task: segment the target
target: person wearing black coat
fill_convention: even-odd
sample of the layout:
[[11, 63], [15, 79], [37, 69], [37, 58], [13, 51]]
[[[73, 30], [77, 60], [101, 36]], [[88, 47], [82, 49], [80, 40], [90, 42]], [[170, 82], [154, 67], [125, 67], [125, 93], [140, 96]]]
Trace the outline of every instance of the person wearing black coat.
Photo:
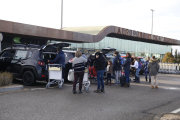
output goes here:
[[130, 83], [129, 76], [130, 67], [131, 61], [131, 55], [132, 54], [128, 53], [126, 55], [126, 60], [123, 66], [124, 66], [125, 75], [126, 81], [126, 83], [124, 87], [129, 87]]
[[106, 63], [105, 58], [104, 58], [102, 53], [98, 52], [95, 54], [94, 67], [96, 68], [97, 72], [97, 90], [94, 91], [95, 93], [99, 93], [104, 92], [104, 81], [103, 80], [104, 74], [106, 67]]

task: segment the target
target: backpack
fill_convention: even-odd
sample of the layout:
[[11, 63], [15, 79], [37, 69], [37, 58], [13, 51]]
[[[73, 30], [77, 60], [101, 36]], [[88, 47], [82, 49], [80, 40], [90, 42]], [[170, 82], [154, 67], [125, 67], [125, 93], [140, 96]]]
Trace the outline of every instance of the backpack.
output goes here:
[[119, 57], [117, 60], [117, 65], [120, 66], [122, 65], [122, 61]]
[[142, 66], [140, 62], [138, 62], [138, 68], [142, 69]]

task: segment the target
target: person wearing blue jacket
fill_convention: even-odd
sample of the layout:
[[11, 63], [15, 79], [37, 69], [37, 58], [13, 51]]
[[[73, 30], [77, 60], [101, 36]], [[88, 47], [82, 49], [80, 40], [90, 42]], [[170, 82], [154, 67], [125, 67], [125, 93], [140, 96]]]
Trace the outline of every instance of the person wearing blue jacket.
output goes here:
[[61, 64], [64, 69], [65, 67], [65, 56], [64, 52], [63, 52], [61, 47], [60, 46], [57, 50], [57, 54], [58, 53], [55, 59], [53, 60], [48, 60], [48, 62], [52, 63]]
[[123, 63], [125, 73], [126, 83], [124, 86], [125, 87], [129, 87], [130, 85], [129, 75], [131, 62], [131, 55], [132, 54], [128, 53], [126, 55], [126, 60], [124, 64]]
[[151, 76], [149, 74], [148, 68], [149, 60], [150, 62], [150, 57], [148, 57], [146, 62], [145, 63], [145, 69], [144, 67], [145, 71], [145, 78], [147, 83], [147, 79], [149, 75], [149, 82], [151, 83]]
[[114, 54], [115, 58], [113, 60], [113, 70], [115, 74], [115, 81], [116, 83], [114, 84], [118, 84], [118, 78], [121, 76], [120, 71], [122, 70], [121, 65], [118, 65], [118, 62], [117, 62], [119, 58], [121, 60], [121, 64], [123, 64], [123, 61], [120, 55], [119, 56], [119, 52], [115, 51]]
[[52, 63], [61, 64], [62, 66], [62, 77], [63, 77], [65, 66], [65, 56], [64, 52], [63, 52], [61, 47], [60, 46], [57, 50], [57, 54], [58, 53], [55, 59], [53, 60], [48, 60], [48, 62]]

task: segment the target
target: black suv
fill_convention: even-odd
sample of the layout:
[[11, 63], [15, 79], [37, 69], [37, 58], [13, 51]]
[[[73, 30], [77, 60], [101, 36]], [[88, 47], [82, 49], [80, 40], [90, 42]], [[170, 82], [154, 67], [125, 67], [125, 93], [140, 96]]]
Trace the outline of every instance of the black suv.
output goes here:
[[[43, 81], [48, 80], [48, 71], [47, 60], [54, 60], [57, 54], [56, 52], [58, 47], [67, 47], [71, 44], [65, 43], [56, 43], [54, 44], [45, 45], [41, 47], [37, 45], [29, 44], [28, 45], [16, 44], [14, 46], [4, 49], [0, 54], [0, 71], [6, 71], [10, 72], [17, 78], [22, 78], [24, 84], [27, 85], [33, 85], [36, 81], [37, 80]], [[63, 50], [65, 54], [66, 58], [65, 59], [66, 69], [65, 67], [64, 78], [66, 82], [67, 80], [68, 70], [72, 68], [72, 64], [68, 61], [75, 57], [75, 51], [73, 51]]]

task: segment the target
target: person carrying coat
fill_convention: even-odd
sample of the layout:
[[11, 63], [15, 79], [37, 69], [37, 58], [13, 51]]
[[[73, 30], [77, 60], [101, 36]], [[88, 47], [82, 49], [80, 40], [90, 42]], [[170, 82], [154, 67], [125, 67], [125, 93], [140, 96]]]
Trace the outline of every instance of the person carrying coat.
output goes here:
[[[115, 74], [115, 81], [116, 83], [114, 84], [118, 84], [118, 78], [121, 76], [120, 71], [122, 70], [121, 66], [123, 63], [123, 61], [120, 55], [119, 56], [119, 52], [115, 51], [114, 54], [115, 58], [113, 60], [113, 70]], [[118, 65], [118, 61], [119, 59], [121, 63], [119, 64]], [[121, 64], [121, 65], [120, 66], [120, 64]]]
[[150, 58], [151, 57], [148, 57], [145, 63], [145, 69], [144, 67], [145, 73], [145, 78], [147, 83], [147, 79], [149, 75], [149, 77], [149, 82], [151, 82], [151, 76], [149, 74], [148, 67], [149, 62]]
[[82, 84], [84, 76], [85, 66], [86, 61], [87, 63], [87, 59], [83, 57], [81, 51], [76, 51], [75, 56], [75, 58], [73, 58], [72, 65], [72, 66], [74, 70], [74, 76], [73, 89], [73, 93], [76, 94], [77, 94], [76, 89], [76, 85], [79, 77], [79, 94], [83, 93], [82, 92], [81, 89], [82, 91]]
[[158, 88], [157, 84], [158, 86], [157, 76], [159, 69], [160, 68], [158, 60], [154, 57], [156, 56], [152, 56], [152, 58], [149, 63], [148, 65], [148, 69], [150, 76], [153, 76], [155, 78], [151, 80], [151, 88], [154, 89], [154, 84], [156, 89], [157, 88]]
[[128, 53], [126, 55], [126, 60], [124, 64], [123, 63], [125, 73], [126, 83], [124, 86], [125, 87], [129, 87], [130, 85], [129, 75], [131, 62], [131, 55], [132, 54]]
[[[131, 67], [135, 67], [136, 71], [135, 76], [135, 78], [133, 82], [141, 83], [140, 82], [139, 71], [141, 70], [140, 65], [139, 59], [137, 57], [133, 58], [135, 59], [134, 65], [130, 65]], [[141, 65], [141, 67], [142, 67], [142, 66]]]
[[96, 68], [97, 72], [97, 90], [93, 91], [96, 93], [98, 93], [105, 92], [104, 87], [104, 81], [103, 80], [104, 74], [106, 67], [106, 63], [105, 59], [102, 54], [103, 53], [97, 52], [96, 51], [94, 63], [94, 67]]

